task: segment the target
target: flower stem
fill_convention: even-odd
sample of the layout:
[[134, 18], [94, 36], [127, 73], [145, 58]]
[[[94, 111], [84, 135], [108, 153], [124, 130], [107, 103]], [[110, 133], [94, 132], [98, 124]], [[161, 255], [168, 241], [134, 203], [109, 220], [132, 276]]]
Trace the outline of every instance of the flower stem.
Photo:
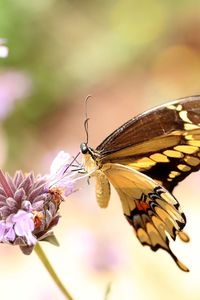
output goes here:
[[52, 278], [58, 287], [64, 295], [68, 300], [74, 300], [61, 281], [55, 272], [52, 266], [44, 252], [39, 244], [40, 243], [37, 243], [34, 248], [34, 249], [41, 261]]

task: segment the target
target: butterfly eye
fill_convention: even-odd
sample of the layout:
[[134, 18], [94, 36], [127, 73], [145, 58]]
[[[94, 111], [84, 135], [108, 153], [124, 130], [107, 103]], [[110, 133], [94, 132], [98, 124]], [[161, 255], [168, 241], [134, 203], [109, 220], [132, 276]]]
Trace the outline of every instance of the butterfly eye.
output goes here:
[[87, 154], [89, 151], [88, 147], [86, 143], [81, 143], [80, 147], [82, 155], [83, 154]]

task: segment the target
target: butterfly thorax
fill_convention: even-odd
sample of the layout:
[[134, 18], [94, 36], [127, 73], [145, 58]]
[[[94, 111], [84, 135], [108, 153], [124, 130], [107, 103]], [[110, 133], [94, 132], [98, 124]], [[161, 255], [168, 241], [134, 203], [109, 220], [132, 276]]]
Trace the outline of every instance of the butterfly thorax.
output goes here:
[[89, 173], [95, 172], [96, 170], [100, 168], [100, 166], [98, 162], [99, 152], [95, 150], [90, 147], [85, 143], [82, 143], [80, 146], [81, 151], [83, 159], [83, 163], [85, 171]]
[[97, 201], [100, 207], [103, 208], [107, 208], [110, 197], [110, 185], [108, 180], [106, 176], [102, 170], [98, 159], [99, 155], [98, 151], [95, 150], [89, 147], [88, 147], [86, 143], [82, 143], [80, 147], [82, 153], [83, 159], [84, 170], [88, 173], [90, 177], [94, 177], [96, 181], [96, 195]]
[[97, 166], [96, 162], [92, 157], [89, 152], [88, 154], [87, 152], [87, 154], [83, 154], [82, 157], [84, 168], [87, 173], [92, 173], [96, 171], [98, 167]]

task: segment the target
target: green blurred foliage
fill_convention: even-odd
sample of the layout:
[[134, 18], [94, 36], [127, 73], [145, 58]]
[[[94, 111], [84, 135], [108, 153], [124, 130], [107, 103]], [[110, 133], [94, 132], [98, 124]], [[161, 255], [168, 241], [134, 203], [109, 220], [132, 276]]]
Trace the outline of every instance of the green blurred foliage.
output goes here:
[[[58, 1], [52, 0], [39, 1], [13, 0], [0, 0], [0, 36], [8, 39], [8, 46], [11, 52], [7, 60], [1, 60], [1, 70], [10, 68], [25, 71], [31, 78], [33, 87], [31, 95], [25, 101], [18, 103], [15, 110], [5, 122], [5, 126], [10, 140], [9, 157], [16, 157], [19, 153], [19, 139], [23, 145], [28, 130], [39, 130], [41, 123], [51, 116], [56, 110], [71, 101], [77, 93], [113, 76], [111, 75], [123, 71], [128, 71], [132, 72], [137, 69], [146, 68], [153, 63], [153, 59], [161, 52], [163, 48], [177, 38], [175, 31], [179, 31], [178, 26], [194, 16], [200, 7], [200, 3], [194, 0], [190, 1], [183, 0], [179, 1], [150, 0], [138, 1], [124, 0], [112, 1], [72, 1], [62, 0]], [[83, 94], [83, 98], [87, 95]]]

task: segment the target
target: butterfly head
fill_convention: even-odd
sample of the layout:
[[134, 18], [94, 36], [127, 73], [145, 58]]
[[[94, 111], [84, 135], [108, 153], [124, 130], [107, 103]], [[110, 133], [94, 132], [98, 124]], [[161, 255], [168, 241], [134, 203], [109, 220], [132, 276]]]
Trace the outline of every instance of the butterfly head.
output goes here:
[[84, 167], [87, 172], [91, 172], [92, 170], [96, 170], [97, 168], [97, 161], [98, 153], [94, 150], [92, 148], [88, 147], [87, 143], [81, 143], [80, 148], [81, 152], [83, 156], [83, 163]]
[[99, 156], [99, 152], [90, 147], [88, 147], [88, 144], [84, 142], [85, 143], [81, 143], [80, 146], [81, 153], [85, 156], [90, 156], [95, 162]]
[[87, 144], [88, 143], [81, 143], [80, 148], [82, 154], [89, 154], [90, 153], [89, 148]]

